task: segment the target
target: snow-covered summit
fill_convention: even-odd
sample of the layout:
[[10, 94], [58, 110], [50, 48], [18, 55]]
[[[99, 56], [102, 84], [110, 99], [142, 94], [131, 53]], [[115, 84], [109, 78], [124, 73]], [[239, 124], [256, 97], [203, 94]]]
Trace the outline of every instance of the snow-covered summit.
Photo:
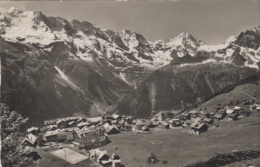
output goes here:
[[199, 51], [215, 52], [217, 52], [219, 50], [227, 48], [227, 47], [237, 39], [238, 38], [234, 36], [230, 36], [232, 37], [227, 38], [225, 42], [221, 44], [217, 45], [211, 45], [205, 44], [199, 47], [198, 50]]
[[[230, 57], [232, 54], [232, 46], [239, 45], [238, 47], [245, 47], [256, 48], [254, 52], [258, 49], [259, 28], [254, 28], [243, 33], [238, 38], [233, 36], [227, 39], [223, 44], [217, 45], [209, 45], [195, 38], [190, 33], [180, 33], [177, 37], [166, 40], [161, 40], [150, 42], [146, 40], [144, 36], [130, 30], [124, 30], [117, 32], [107, 29], [101, 29], [97, 26], [89, 22], [74, 20], [70, 22], [65, 19], [57, 17], [50, 17], [46, 16], [40, 12], [21, 10], [13, 7], [4, 13], [0, 13], [0, 35], [6, 40], [15, 42], [19, 42], [38, 45], [43, 47], [56, 42], [63, 42], [72, 44], [75, 49], [73, 55], [78, 58], [88, 62], [92, 61], [97, 57], [106, 59], [109, 63], [117, 69], [125, 69], [126, 66], [138, 66], [148, 68], [154, 70], [170, 63], [175, 58], [180, 58], [187, 55], [194, 57], [202, 54], [199, 52], [204, 52], [203, 55], [207, 55], [210, 58], [219, 57], [217, 58]], [[249, 58], [247, 59], [254, 60], [254, 67], [258, 62], [257, 53], [252, 56], [250, 53], [244, 55]], [[223, 55], [224, 51], [227, 53]]]
[[170, 46], [176, 46], [174, 47], [182, 46], [186, 47], [187, 46], [195, 48], [199, 46], [204, 44], [203, 42], [194, 38], [191, 34], [187, 33], [182, 33], [180, 34], [176, 37], [167, 41], [169, 47]]

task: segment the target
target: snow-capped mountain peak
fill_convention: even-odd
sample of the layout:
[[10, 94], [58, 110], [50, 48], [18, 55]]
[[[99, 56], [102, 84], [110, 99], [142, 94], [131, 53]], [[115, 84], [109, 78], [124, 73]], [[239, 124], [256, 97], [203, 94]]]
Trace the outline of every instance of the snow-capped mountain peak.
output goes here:
[[176, 39], [183, 40], [181, 41], [193, 38], [189, 33], [185, 33], [184, 32], [180, 33], [177, 37], [174, 38]]
[[[167, 40], [160, 40], [152, 42], [147, 41], [142, 35], [130, 30], [123, 30], [120, 32], [115, 32], [111, 30], [102, 30], [97, 26], [89, 22], [74, 20], [70, 22], [65, 19], [57, 17], [50, 17], [46, 16], [40, 12], [22, 10], [14, 8], [10, 8], [7, 12], [0, 14], [0, 35], [6, 40], [17, 42], [18, 41], [24, 43], [35, 44], [43, 47], [56, 42], [62, 42], [71, 43], [76, 49], [74, 56], [88, 62], [92, 60], [97, 56], [107, 59], [111, 63], [118, 69], [122, 69], [122, 65], [118, 68], [118, 64], [124, 64], [123, 66], [136, 65], [154, 70], [170, 63], [174, 58], [183, 57], [187, 55], [193, 57], [197, 56], [200, 52], [207, 52], [208, 55], [212, 55], [216, 57], [223, 57], [222, 53], [215, 53], [221, 50], [228, 50], [225, 55], [232, 56], [231, 48], [227, 48], [232, 44], [239, 44], [242, 46], [250, 45], [251, 48], [258, 48], [258, 38], [259, 28], [255, 28], [247, 31], [238, 38], [234, 37], [228, 38], [223, 44], [217, 45], [209, 45], [195, 38], [190, 33], [180, 33], [177, 37]], [[255, 57], [259, 56], [256, 52]]]
[[225, 42], [221, 44], [217, 45], [210, 45], [206, 44], [202, 45], [197, 49], [200, 51], [215, 52], [217, 52], [219, 50], [227, 48], [227, 47], [237, 39], [238, 38], [234, 36], [230, 36], [232, 37], [227, 38]]

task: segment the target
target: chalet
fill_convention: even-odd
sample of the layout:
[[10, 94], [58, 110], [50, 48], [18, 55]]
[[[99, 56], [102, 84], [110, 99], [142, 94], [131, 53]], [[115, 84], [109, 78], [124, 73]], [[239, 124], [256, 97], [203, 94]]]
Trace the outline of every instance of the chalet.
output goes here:
[[127, 116], [125, 120], [128, 125], [132, 125], [133, 124], [133, 120], [131, 116], [128, 116], [128, 118]]
[[171, 122], [170, 127], [180, 127], [181, 125], [181, 121], [178, 119], [173, 119], [171, 120], [172, 124]]
[[206, 118], [210, 117], [210, 114], [209, 113], [204, 111], [200, 111], [199, 114], [200, 117], [204, 118], [208, 117]]
[[208, 124], [212, 124], [213, 122], [214, 121], [210, 118], [204, 118], [203, 121], [203, 123]]
[[98, 157], [97, 160], [100, 164], [104, 166], [108, 166], [112, 165], [112, 162], [109, 155], [105, 152], [101, 152]]
[[210, 112], [209, 114], [211, 119], [212, 118], [213, 119], [215, 115], [215, 112]]
[[240, 106], [236, 106], [235, 105], [234, 110], [237, 111], [241, 110], [241, 107]]
[[135, 125], [135, 130], [142, 130], [142, 127], [145, 126], [143, 122], [141, 120], [137, 120], [136, 124]]
[[56, 123], [59, 128], [62, 129], [68, 126], [68, 122], [67, 121], [63, 119], [59, 119]]
[[199, 116], [196, 114], [191, 114], [190, 116], [191, 120], [195, 119]]
[[26, 138], [22, 141], [22, 143], [28, 146], [35, 147], [37, 144], [36, 139], [37, 141], [37, 137], [36, 136], [32, 134], [28, 134]]
[[120, 158], [118, 154], [114, 153], [111, 155], [111, 160], [120, 160]]
[[226, 112], [227, 114], [231, 114], [234, 113], [235, 110], [233, 109], [227, 109]]
[[191, 120], [187, 120], [185, 121], [186, 125], [190, 125], [194, 122]]
[[118, 127], [116, 125], [112, 125], [107, 128], [106, 129], [106, 133], [109, 134], [115, 134], [119, 133]]
[[121, 116], [117, 114], [113, 114], [112, 117], [112, 119], [117, 120], [121, 119]]
[[125, 120], [123, 119], [119, 121], [118, 124], [122, 126], [126, 124]]
[[230, 113], [232, 114], [228, 114], [228, 120], [237, 120], [239, 115], [238, 113]]
[[143, 120], [142, 121], [144, 126], [147, 126], [149, 128], [153, 128], [154, 127], [152, 122], [149, 120], [145, 119]]
[[225, 109], [221, 109], [217, 111], [217, 113], [224, 114], [226, 114], [226, 110]]
[[111, 126], [111, 124], [107, 123], [106, 123], [103, 125], [105, 129], [106, 129], [106, 128]]
[[170, 125], [166, 122], [162, 122], [160, 125], [161, 128], [165, 129], [169, 129], [170, 127]]
[[39, 134], [40, 130], [38, 127], [32, 127], [28, 129], [27, 128], [27, 133], [30, 133], [37, 136]]
[[188, 113], [182, 113], [179, 117], [180, 119], [185, 120], [190, 119], [190, 114]]
[[150, 131], [150, 129], [146, 126], [144, 126], [140, 129], [143, 131]]
[[107, 123], [105, 123], [104, 126], [105, 132], [108, 134], [115, 134], [119, 133], [119, 130], [117, 126], [115, 125], [111, 125]]
[[217, 113], [214, 115], [214, 119], [219, 120], [223, 119], [225, 117], [225, 113]]
[[208, 126], [206, 124], [197, 122], [193, 122], [195, 123], [191, 124], [192, 132], [195, 134], [199, 134], [208, 130]]

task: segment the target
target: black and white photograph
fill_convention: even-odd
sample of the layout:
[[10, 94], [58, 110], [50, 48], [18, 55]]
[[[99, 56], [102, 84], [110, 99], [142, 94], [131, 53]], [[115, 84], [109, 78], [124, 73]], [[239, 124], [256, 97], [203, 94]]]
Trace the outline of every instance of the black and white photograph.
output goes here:
[[0, 1], [0, 100], [1, 154], [0, 167], [260, 167], [260, 0], [80, 0], [54, 0]]

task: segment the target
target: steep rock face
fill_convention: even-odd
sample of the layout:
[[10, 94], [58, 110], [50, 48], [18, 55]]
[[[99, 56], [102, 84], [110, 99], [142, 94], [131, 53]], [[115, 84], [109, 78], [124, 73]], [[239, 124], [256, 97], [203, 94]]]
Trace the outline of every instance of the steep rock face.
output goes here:
[[68, 116], [74, 113], [81, 112], [87, 115], [91, 115], [88, 110], [93, 103], [81, 90], [67, 82], [62, 77], [50, 62], [46, 61], [47, 54], [40, 50], [34, 47], [17, 43], [7, 42], [2, 39], [0, 40], [1, 46], [0, 52], [1, 56], [2, 78], [2, 91], [1, 101], [6, 103], [14, 110], [18, 111], [23, 115], [30, 118], [30, 122], [36, 125], [41, 124], [43, 119], [48, 119], [63, 116]]
[[241, 52], [240, 48], [236, 48], [233, 53], [231, 57], [232, 57], [232, 63], [239, 66], [243, 66], [247, 60], [244, 56], [240, 54], [240, 50]]
[[234, 42], [238, 45], [245, 47], [251, 48], [255, 50], [258, 50], [260, 46], [260, 26], [257, 27], [259, 28], [254, 28], [241, 33], [238, 37], [236, 41]]
[[125, 50], [129, 50], [129, 48], [125, 45], [120, 36], [120, 34], [111, 30], [105, 30], [104, 33], [108, 36], [109, 40], [109, 41], [113, 42], [121, 48]]
[[259, 72], [255, 69], [245, 67], [242, 68], [232, 65], [209, 63], [208, 64], [192, 65], [188, 65], [180, 67], [169, 65], [153, 73], [148, 79], [143, 82], [141, 86], [114, 107], [113, 111], [121, 114], [132, 115], [139, 117], [148, 117], [162, 110], [170, 110], [172, 109], [179, 110], [183, 108], [195, 107], [199, 103], [209, 99], [218, 94], [228, 91], [238, 85], [244, 83], [259, 80]]
[[[118, 77], [114, 75], [114, 73], [109, 70], [107, 66], [103, 66], [95, 62], [89, 63], [78, 58], [73, 53], [75, 49], [72, 44], [66, 44], [62, 42], [52, 43], [51, 49], [52, 48], [50, 52], [48, 52], [49, 57], [48, 60], [52, 62], [56, 66], [76, 85], [83, 91], [88, 92], [93, 101], [97, 101], [109, 105], [116, 102], [119, 99], [130, 89], [129, 85], [123, 81]], [[97, 54], [95, 59], [99, 59], [98, 58]]]

